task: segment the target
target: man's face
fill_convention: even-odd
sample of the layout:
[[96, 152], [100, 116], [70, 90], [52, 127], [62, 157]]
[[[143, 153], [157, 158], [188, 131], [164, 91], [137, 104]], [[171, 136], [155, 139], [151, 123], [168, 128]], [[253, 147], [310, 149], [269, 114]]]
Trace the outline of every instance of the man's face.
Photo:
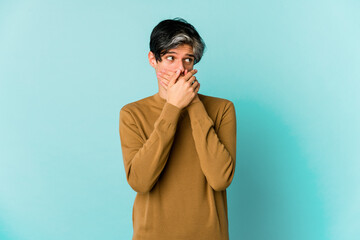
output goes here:
[[191, 46], [187, 44], [182, 44], [184, 45], [180, 45], [176, 48], [172, 49], [170, 49], [168, 53], [167, 53], [161, 57], [162, 61], [156, 61], [153, 53], [151, 51], [149, 54], [149, 60], [151, 65], [155, 68], [156, 72], [157, 73], [162, 70], [168, 73], [173, 73], [177, 71], [175, 70], [180, 70], [182, 75], [186, 74], [189, 71], [193, 69], [194, 61], [195, 60], [193, 50]]

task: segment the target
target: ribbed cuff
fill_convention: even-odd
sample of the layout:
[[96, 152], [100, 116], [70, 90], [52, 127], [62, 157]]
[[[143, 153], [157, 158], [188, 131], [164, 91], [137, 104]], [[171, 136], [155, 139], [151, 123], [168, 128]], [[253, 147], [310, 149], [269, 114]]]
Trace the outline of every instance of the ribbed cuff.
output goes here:
[[170, 103], [166, 102], [163, 107], [161, 114], [160, 113], [160, 118], [161, 118], [168, 122], [173, 123], [177, 123], [178, 120], [181, 112], [181, 109]]
[[207, 122], [211, 125], [213, 126], [214, 125], [213, 121], [209, 116], [202, 102], [200, 100], [199, 102], [193, 103], [187, 107], [188, 112], [191, 120], [192, 120], [192, 123], [195, 119], [195, 121], [200, 123], [203, 124]]

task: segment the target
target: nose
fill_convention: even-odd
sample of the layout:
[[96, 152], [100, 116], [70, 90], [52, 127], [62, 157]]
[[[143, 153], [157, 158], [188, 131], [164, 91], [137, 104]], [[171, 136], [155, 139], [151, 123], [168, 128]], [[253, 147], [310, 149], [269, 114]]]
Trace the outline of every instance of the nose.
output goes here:
[[177, 69], [181, 71], [181, 74], [184, 74], [185, 68], [184, 63], [181, 61], [179, 61], [179, 63], [177, 67]]

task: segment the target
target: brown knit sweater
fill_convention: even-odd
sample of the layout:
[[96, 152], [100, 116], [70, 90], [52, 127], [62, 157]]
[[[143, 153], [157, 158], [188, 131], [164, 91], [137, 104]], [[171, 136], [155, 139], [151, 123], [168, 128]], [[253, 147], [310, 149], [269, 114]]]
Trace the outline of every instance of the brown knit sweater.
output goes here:
[[137, 193], [133, 208], [133, 240], [229, 240], [227, 201], [226, 189], [232, 181], [234, 175], [236, 154], [236, 118], [234, 104], [229, 100], [198, 94], [200, 101], [181, 109], [167, 102], [157, 93], [153, 95], [125, 105], [120, 111], [119, 130], [125, 170], [128, 183]]

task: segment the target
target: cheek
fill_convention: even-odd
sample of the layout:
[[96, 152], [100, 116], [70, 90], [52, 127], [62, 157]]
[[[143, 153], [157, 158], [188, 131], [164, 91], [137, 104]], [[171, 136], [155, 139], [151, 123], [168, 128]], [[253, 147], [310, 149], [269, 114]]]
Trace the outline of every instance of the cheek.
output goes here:
[[163, 71], [169, 73], [174, 73], [177, 69], [173, 67], [169, 66], [162, 66], [158, 68], [158, 71]]
[[170, 71], [172, 70], [172, 66], [168, 64], [163, 60], [163, 61], [158, 63], [157, 66], [157, 70], [159, 71], [163, 70], [161, 71]]
[[163, 63], [162, 65], [158, 65], [156, 71], [157, 75], [159, 72], [164, 72], [168, 74], [171, 74], [176, 71], [174, 70], [170, 67], [169, 66], [165, 66]]

